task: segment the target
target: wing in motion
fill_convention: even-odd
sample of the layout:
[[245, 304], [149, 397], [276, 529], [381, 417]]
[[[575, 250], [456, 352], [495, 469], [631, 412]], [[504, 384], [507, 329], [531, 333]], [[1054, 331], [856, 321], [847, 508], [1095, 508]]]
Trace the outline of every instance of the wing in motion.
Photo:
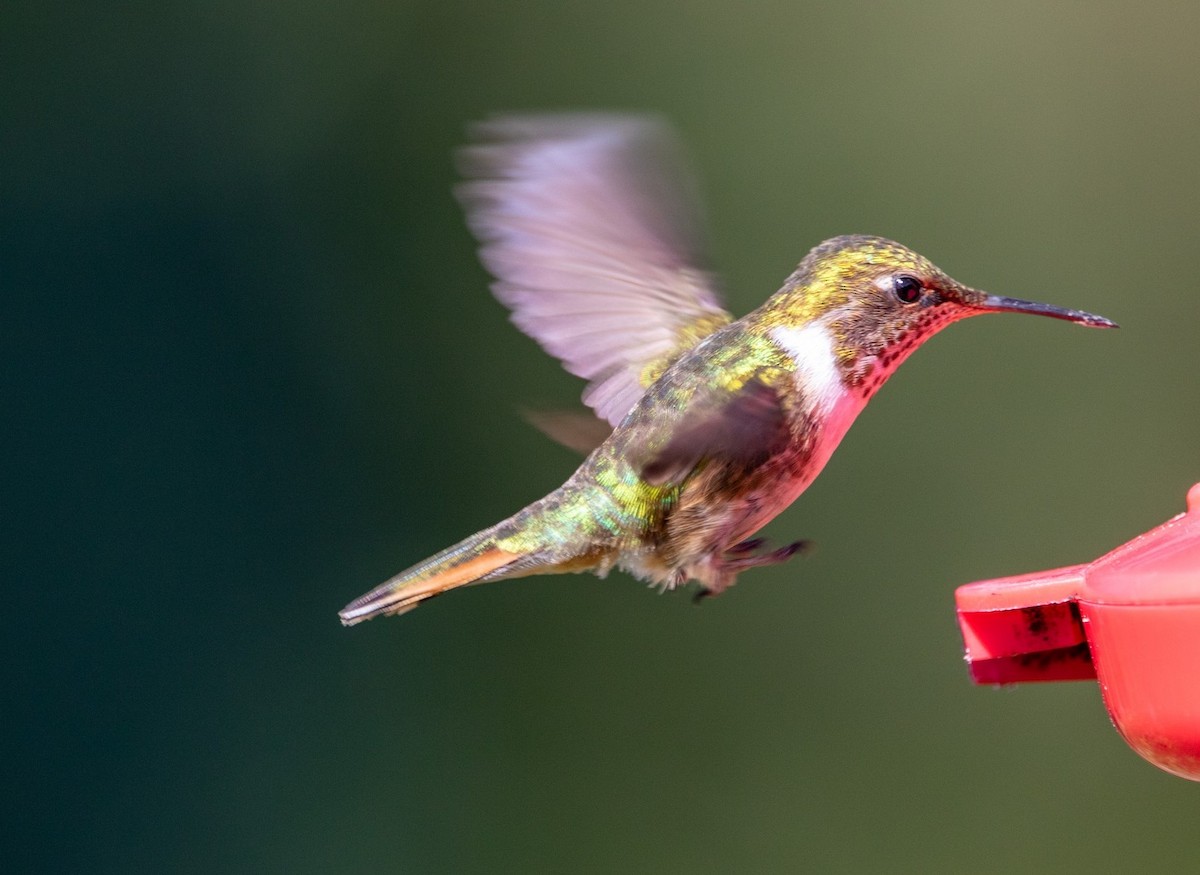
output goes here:
[[699, 218], [690, 180], [683, 170], [673, 138], [663, 123], [643, 117], [585, 116], [502, 117], [477, 127], [477, 144], [462, 151], [462, 168], [468, 180], [458, 189], [471, 227], [481, 242], [481, 259], [496, 278], [494, 293], [512, 311], [515, 324], [563, 363], [567, 370], [590, 381], [583, 400], [613, 426], [619, 423], [669, 362], [730, 319], [707, 273], [699, 269]]
[[704, 459], [715, 459], [728, 466], [753, 468], [783, 450], [789, 443], [789, 427], [779, 396], [774, 388], [756, 376], [732, 394], [711, 387], [692, 400], [666, 443], [639, 463], [641, 476], [652, 485], [683, 481]]

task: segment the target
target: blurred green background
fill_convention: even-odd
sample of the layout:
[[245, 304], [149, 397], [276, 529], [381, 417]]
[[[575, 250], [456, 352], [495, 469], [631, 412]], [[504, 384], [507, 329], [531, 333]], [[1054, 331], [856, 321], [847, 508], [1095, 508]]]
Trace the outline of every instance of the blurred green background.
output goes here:
[[[1200, 867], [1200, 789], [1141, 762], [1110, 727], [1094, 683], [979, 689], [967, 681], [952, 603], [956, 584], [1086, 560], [1175, 514], [1199, 472], [1196, 261], [1200, 222], [1200, 7], [1189, 2], [828, 4], [788, 3], [220, 2], [5, 4], [0, 23], [0, 269], [5, 410], [4, 815], [6, 872], [1184, 872]], [[449, 191], [466, 123], [494, 111], [560, 108], [655, 110], [677, 124], [704, 185], [717, 264], [736, 313], [758, 306], [815, 242], [842, 232], [885, 234], [913, 246], [968, 284], [1102, 313], [1124, 326], [1108, 334], [1016, 315], [956, 325], [913, 358], [865, 413], [819, 481], [768, 533], [816, 540], [815, 556], [746, 575], [736, 590], [696, 610], [685, 595], [659, 595], [624, 576], [539, 578], [456, 593], [404, 618], [343, 630], [335, 610], [395, 571], [536, 499], [568, 476], [576, 460], [521, 422], [520, 405], [570, 406], [582, 386], [506, 322]]]

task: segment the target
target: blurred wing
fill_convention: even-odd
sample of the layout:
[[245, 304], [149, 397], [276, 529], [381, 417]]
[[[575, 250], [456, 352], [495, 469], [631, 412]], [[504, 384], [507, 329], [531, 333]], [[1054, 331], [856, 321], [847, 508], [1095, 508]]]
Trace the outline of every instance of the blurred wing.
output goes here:
[[513, 322], [563, 363], [567, 370], [590, 381], [583, 400], [611, 425], [619, 424], [650, 384], [675, 357], [730, 320], [708, 275], [699, 269], [699, 222], [695, 199], [671, 135], [663, 124], [648, 118], [598, 115], [504, 117], [482, 124], [476, 131], [478, 143], [463, 150], [462, 165], [467, 181], [458, 189], [471, 227], [481, 242], [481, 260], [496, 278], [492, 291], [512, 312]]
[[582, 455], [587, 456], [604, 442], [611, 434], [612, 428], [609, 424], [583, 411], [539, 410], [524, 410], [523, 414], [527, 421], [557, 443]]
[[640, 461], [640, 473], [643, 479], [654, 485], [682, 482], [705, 459], [714, 459], [736, 468], [753, 469], [785, 449], [790, 440], [788, 421], [776, 389], [759, 378], [752, 378], [732, 394], [715, 386], [708, 387], [690, 401], [680, 421], [674, 425], [669, 441]]

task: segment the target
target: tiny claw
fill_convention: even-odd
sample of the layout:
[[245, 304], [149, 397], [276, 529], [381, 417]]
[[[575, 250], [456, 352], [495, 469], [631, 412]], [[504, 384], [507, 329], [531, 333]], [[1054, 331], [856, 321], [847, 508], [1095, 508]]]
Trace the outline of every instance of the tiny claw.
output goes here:
[[771, 555], [779, 557], [779, 561], [785, 561], [795, 555], [808, 552], [812, 545], [811, 541], [802, 539], [793, 542], [775, 551]]
[[692, 598], [692, 605], [699, 606], [706, 600], [710, 598], [715, 594], [714, 591], [705, 587], [700, 587], [694, 594]]

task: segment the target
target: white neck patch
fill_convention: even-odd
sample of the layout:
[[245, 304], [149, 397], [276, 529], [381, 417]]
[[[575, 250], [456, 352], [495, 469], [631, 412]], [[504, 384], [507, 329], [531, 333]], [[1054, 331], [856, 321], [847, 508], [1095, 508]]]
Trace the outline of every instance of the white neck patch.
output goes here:
[[797, 367], [795, 378], [798, 390], [813, 402], [816, 415], [816, 439], [805, 475], [791, 485], [797, 496], [821, 471], [846, 432], [866, 403], [865, 396], [846, 387], [837, 365], [833, 338], [825, 327], [815, 322], [799, 328], [779, 326], [770, 330], [771, 338], [794, 359]]
[[789, 355], [796, 362], [798, 383], [820, 404], [827, 407], [836, 403], [845, 390], [841, 374], [837, 366], [833, 338], [823, 325], [814, 322], [798, 328], [777, 326], [770, 330], [770, 335]]

